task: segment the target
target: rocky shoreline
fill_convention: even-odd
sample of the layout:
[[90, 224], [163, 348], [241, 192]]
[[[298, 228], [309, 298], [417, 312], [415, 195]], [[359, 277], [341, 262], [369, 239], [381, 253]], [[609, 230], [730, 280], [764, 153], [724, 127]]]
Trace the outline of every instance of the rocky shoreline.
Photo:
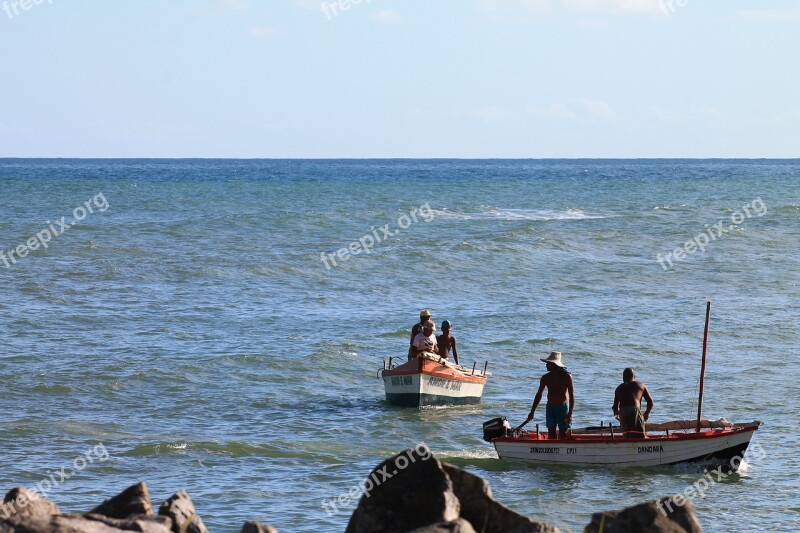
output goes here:
[[[345, 533], [411, 532], [418, 533], [557, 533], [559, 528], [523, 516], [494, 500], [489, 485], [484, 479], [436, 459], [426, 447], [407, 450], [382, 462], [368, 476], [357, 507], [350, 517]], [[154, 512], [147, 484], [140, 482], [83, 514], [62, 513], [56, 504], [20, 486], [6, 493], [0, 513], [0, 533], [116, 533], [126, 531], [149, 533], [205, 533], [209, 532], [186, 491], [179, 491], [165, 501]], [[680, 505], [666, 497], [619, 511], [596, 512], [584, 530], [588, 533], [649, 531], [659, 533], [700, 532], [701, 528], [690, 501]], [[268, 525], [256, 522], [246, 522], [241, 529], [241, 533], [275, 533], [275, 529]]]

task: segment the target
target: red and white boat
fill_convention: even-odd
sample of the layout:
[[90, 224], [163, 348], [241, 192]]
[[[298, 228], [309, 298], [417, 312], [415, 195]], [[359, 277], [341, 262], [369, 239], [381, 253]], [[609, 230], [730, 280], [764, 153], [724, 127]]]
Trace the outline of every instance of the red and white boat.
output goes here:
[[394, 366], [391, 358], [379, 372], [384, 382], [387, 402], [395, 405], [410, 406], [461, 405], [479, 403], [488, 375], [485, 364], [483, 369], [470, 368], [454, 364], [436, 354], [425, 352], [405, 363]]
[[[623, 438], [620, 432], [612, 427], [575, 429], [567, 439], [548, 439], [547, 432], [509, 431], [512, 435], [496, 437], [492, 441], [500, 459], [526, 461], [540, 464], [582, 466], [628, 467], [642, 467], [701, 461], [723, 466], [728, 470], [737, 470], [754, 433], [762, 425], [759, 421], [743, 424], [712, 422], [705, 420], [700, 424], [706, 428], [696, 431], [696, 421], [677, 421], [668, 423], [647, 425], [647, 438]], [[684, 428], [670, 431], [671, 427]]]
[[558, 465], [618, 467], [642, 467], [701, 461], [720, 466], [725, 470], [737, 471], [754, 434], [763, 423], [757, 421], [741, 424], [733, 424], [723, 419], [713, 422], [701, 418], [711, 301], [707, 306], [700, 381], [697, 419], [646, 425], [646, 438], [626, 438], [619, 429], [612, 426], [574, 429], [563, 439], [551, 439], [537, 427], [535, 432], [523, 431], [521, 426], [513, 430], [505, 418], [497, 418], [484, 423], [484, 439], [493, 443], [500, 459], [526, 461], [539, 464]]

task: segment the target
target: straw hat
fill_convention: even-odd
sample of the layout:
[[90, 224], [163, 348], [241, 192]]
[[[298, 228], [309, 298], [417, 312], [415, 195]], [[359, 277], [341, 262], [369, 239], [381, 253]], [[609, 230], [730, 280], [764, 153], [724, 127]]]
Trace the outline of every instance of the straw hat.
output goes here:
[[420, 317], [421, 319], [430, 318], [431, 316], [431, 314], [429, 310], [425, 309], [420, 312]]
[[565, 368], [565, 366], [561, 360], [562, 356], [561, 352], [557, 351], [553, 351], [548, 358], [540, 360], [546, 363], [552, 363], [561, 368]]

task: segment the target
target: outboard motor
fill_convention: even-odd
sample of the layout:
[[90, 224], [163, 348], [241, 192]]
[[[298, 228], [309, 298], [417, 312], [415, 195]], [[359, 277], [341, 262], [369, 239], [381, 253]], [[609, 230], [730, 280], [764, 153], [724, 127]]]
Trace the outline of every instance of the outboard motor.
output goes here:
[[499, 417], [488, 421], [483, 424], [483, 439], [488, 442], [492, 442], [495, 438], [503, 436], [510, 436], [512, 432], [511, 426], [506, 417]]

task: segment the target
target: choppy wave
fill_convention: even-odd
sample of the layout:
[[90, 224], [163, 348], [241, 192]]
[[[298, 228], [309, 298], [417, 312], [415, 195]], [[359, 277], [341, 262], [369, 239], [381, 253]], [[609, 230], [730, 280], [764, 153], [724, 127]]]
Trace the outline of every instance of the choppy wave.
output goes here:
[[516, 221], [537, 221], [601, 219], [606, 217], [602, 215], [587, 213], [580, 209], [553, 210], [543, 209], [538, 210], [524, 209], [487, 208], [481, 211], [476, 211], [434, 210], [435, 215], [441, 217], [462, 220], [493, 220]]

